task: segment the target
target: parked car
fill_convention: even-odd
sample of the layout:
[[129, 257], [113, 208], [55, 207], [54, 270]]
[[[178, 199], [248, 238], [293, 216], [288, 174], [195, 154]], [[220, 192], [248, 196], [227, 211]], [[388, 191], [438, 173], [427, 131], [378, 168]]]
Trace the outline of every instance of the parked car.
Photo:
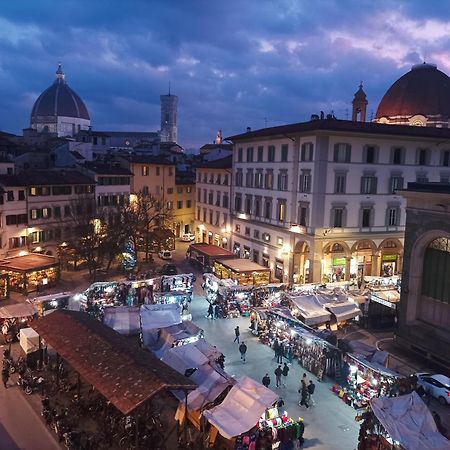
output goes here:
[[422, 385], [427, 393], [438, 400], [440, 404], [445, 405], [450, 403], [450, 379], [446, 376], [440, 374], [418, 373], [417, 376], [418, 384]]
[[175, 265], [173, 264], [165, 264], [162, 268], [160, 273], [163, 275], [177, 275], [178, 273], [178, 271]]
[[193, 233], [189, 232], [188, 233], [184, 233], [180, 238], [180, 241], [186, 242], [190, 242], [194, 240], [195, 240], [195, 235]]
[[161, 259], [166, 260], [171, 260], [172, 258], [172, 251], [170, 250], [163, 250], [158, 253], [158, 254]]

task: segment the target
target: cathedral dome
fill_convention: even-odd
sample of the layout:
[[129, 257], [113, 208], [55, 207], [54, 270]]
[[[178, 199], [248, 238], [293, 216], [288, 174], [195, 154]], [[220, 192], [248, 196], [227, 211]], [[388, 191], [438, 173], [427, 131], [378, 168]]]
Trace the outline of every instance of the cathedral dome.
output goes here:
[[386, 92], [379, 105], [376, 115], [375, 121], [379, 122], [417, 125], [440, 126], [448, 126], [448, 121], [450, 117], [450, 78], [444, 73], [437, 69], [436, 65], [423, 63], [413, 66], [411, 70], [396, 81]]
[[41, 94], [35, 102], [31, 114], [31, 126], [39, 131], [45, 131], [57, 133], [60, 135], [74, 134], [78, 129], [84, 129], [90, 125], [90, 117], [87, 108], [83, 101], [68, 85], [65, 80], [65, 76], [60, 64], [59, 65], [54, 83]]

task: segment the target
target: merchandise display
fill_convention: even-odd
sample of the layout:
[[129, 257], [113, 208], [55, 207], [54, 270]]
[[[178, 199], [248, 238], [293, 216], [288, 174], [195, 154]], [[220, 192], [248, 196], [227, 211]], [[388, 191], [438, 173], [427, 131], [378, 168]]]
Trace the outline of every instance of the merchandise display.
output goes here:
[[356, 355], [348, 353], [345, 357], [345, 361], [348, 368], [347, 382], [344, 386], [333, 385], [332, 390], [346, 403], [356, 409], [366, 408], [373, 397], [396, 396], [399, 391], [399, 383], [400, 375], [377, 363], [369, 361]]

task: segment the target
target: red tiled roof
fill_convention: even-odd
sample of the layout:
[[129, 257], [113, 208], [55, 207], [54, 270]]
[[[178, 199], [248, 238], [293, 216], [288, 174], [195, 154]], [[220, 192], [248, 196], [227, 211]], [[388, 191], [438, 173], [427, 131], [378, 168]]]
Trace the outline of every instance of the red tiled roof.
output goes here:
[[124, 414], [128, 415], [143, 403], [162, 390], [169, 389], [191, 390], [196, 389], [197, 385], [158, 359], [151, 353], [142, 349], [115, 331], [85, 313], [65, 310], [57, 310], [29, 324], [49, 345], [55, 349], [85, 381], [93, 386], [119, 410]]

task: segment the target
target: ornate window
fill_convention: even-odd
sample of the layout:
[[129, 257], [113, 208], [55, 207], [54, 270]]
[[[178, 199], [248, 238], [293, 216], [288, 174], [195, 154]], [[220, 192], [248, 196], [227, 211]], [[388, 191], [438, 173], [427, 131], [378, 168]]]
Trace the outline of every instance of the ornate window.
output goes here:
[[422, 285], [422, 294], [432, 298], [446, 303], [450, 303], [450, 278], [448, 275], [450, 271], [450, 239], [444, 237], [440, 237], [432, 241], [428, 246], [425, 252], [423, 264]]

